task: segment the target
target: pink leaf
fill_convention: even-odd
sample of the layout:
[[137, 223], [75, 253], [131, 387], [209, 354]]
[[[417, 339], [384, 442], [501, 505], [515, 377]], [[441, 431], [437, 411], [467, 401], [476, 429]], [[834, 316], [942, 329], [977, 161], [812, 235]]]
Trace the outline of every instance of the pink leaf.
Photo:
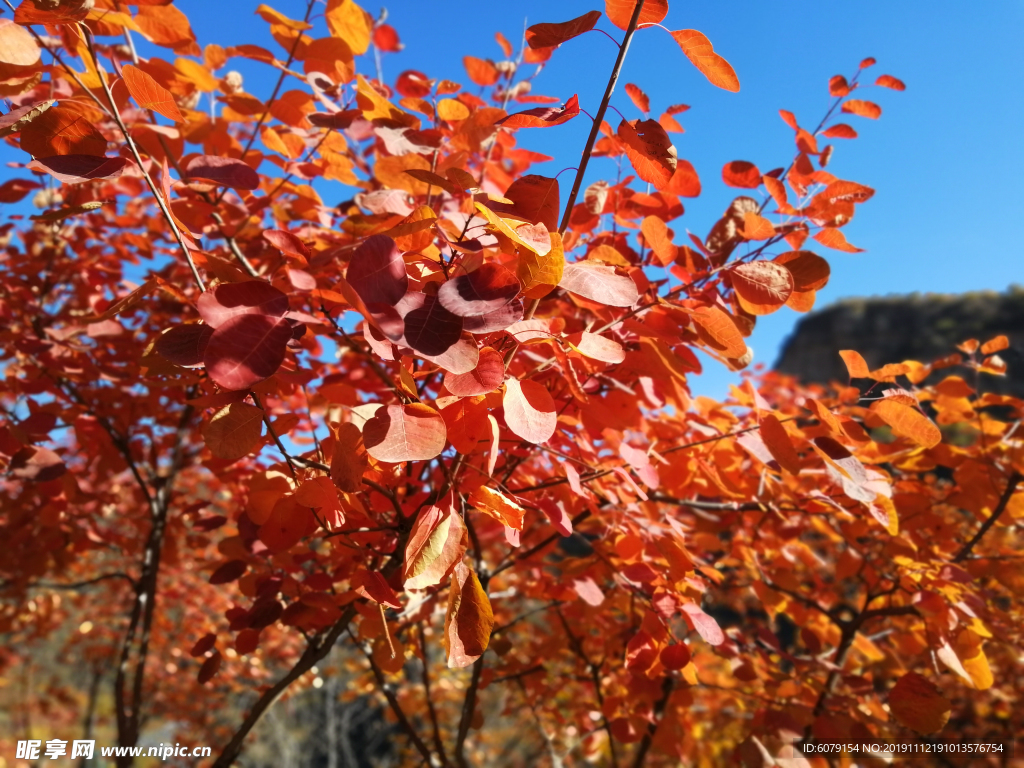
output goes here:
[[513, 378], [508, 380], [503, 400], [505, 420], [512, 432], [524, 440], [536, 444], [544, 444], [554, 434], [557, 424], [557, 417], [555, 403], [546, 387], [539, 383], [531, 380], [521, 381]]
[[288, 310], [288, 296], [265, 281], [253, 280], [239, 283], [224, 283], [202, 294], [197, 301], [197, 308], [205, 323], [212, 327], [217, 328], [233, 317], [244, 314], [268, 316], [274, 318], [282, 317]]
[[461, 275], [443, 284], [438, 292], [438, 300], [449, 312], [462, 317], [479, 317], [501, 309], [513, 301], [520, 292], [520, 282], [514, 274], [501, 265], [491, 262], [486, 262], [477, 270], [468, 274]]
[[609, 306], [620, 307], [631, 307], [639, 297], [637, 286], [630, 277], [616, 273], [614, 267], [588, 262], [566, 264], [559, 286], [568, 291], [583, 297]]
[[478, 362], [476, 367], [468, 373], [462, 374], [446, 374], [444, 378], [445, 387], [454, 395], [461, 397], [469, 397], [485, 394], [492, 392], [499, 387], [504, 379], [505, 370], [504, 361], [500, 353], [488, 346], [480, 351]]
[[696, 603], [684, 603], [682, 608], [698, 633], [708, 644], [715, 646], [721, 645], [725, 640], [724, 634], [714, 618], [705, 613]]

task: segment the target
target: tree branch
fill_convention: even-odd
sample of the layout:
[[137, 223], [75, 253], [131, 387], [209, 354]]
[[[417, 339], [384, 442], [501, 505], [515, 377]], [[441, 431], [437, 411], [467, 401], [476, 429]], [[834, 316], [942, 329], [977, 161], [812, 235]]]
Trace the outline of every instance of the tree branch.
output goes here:
[[1008, 480], [1007, 485], [994, 511], [983, 523], [975, 535], [956, 555], [950, 562], [958, 563], [966, 559], [974, 547], [994, 524], [996, 523], [1007, 507], [1018, 485], [1024, 478], [1021, 473], [1014, 471]]

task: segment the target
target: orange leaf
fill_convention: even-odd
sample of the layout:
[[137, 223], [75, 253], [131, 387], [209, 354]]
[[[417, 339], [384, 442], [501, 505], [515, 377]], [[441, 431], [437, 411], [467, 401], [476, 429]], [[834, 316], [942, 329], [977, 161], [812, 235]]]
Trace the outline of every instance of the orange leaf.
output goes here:
[[828, 262], [813, 252], [807, 251], [792, 251], [781, 254], [773, 260], [777, 263], [785, 265], [792, 275], [794, 283], [794, 292], [806, 292], [818, 290], [827, 284], [830, 274], [830, 268]]
[[762, 175], [755, 165], [746, 161], [732, 161], [723, 166], [722, 177], [725, 184], [732, 187], [753, 189], [759, 187], [762, 182]]
[[0, 63], [17, 67], [34, 65], [41, 59], [41, 49], [28, 30], [9, 19], [0, 19]]
[[847, 124], [842, 123], [831, 126], [821, 134], [828, 138], [854, 139], [858, 137], [857, 131]]
[[748, 263], [740, 264], [730, 270], [733, 286], [743, 308], [752, 314], [759, 315], [769, 314], [782, 307], [792, 292], [794, 284], [793, 275], [783, 265], [770, 261], [756, 261]]
[[464, 66], [471, 80], [476, 84], [482, 86], [489, 86], [495, 84], [501, 75], [491, 60], [485, 60], [470, 56], [465, 56], [463, 59]]
[[487, 649], [493, 624], [493, 613], [486, 593], [483, 589], [475, 572], [463, 563], [458, 563], [455, 567], [450, 584], [443, 639], [449, 668], [463, 668], [475, 662]]
[[328, 0], [326, 8], [323, 12], [328, 28], [333, 36], [339, 38], [344, 41], [355, 55], [361, 55], [368, 50], [372, 38], [373, 20], [369, 14], [352, 0]]
[[904, 91], [906, 87], [902, 81], [890, 75], [881, 75], [876, 79], [875, 84], [876, 85], [899, 91]]
[[980, 350], [983, 355], [990, 355], [1008, 348], [1009, 346], [1009, 341], [1006, 335], [999, 335], [981, 345]]
[[561, 108], [549, 107], [540, 107], [512, 114], [497, 121], [494, 125], [500, 125], [506, 128], [546, 127], [558, 125], [574, 118], [580, 113], [578, 96], [574, 94]]
[[493, 517], [509, 527], [522, 531], [523, 529], [525, 510], [517, 503], [500, 492], [484, 486], [480, 486], [468, 497], [468, 503], [473, 507]]
[[[605, 12], [608, 18], [614, 25], [623, 30], [627, 29], [636, 5], [636, 0], [605, 0]], [[646, 0], [641, 11], [637, 24], [639, 25], [660, 23], [666, 16], [669, 8], [667, 0]]]
[[862, 355], [858, 352], [854, 350], [840, 350], [839, 353], [847, 368], [851, 379], [858, 378], [869, 378], [870, 374], [870, 369]]
[[403, 577], [405, 589], [422, 589], [439, 584], [445, 579], [462, 559], [467, 547], [467, 530], [460, 514], [453, 510], [449, 496], [447, 502], [438, 506], [431, 506], [419, 514], [410, 533], [404, 562]]
[[942, 440], [942, 436], [937, 426], [929, 419], [916, 409], [892, 399], [887, 398], [873, 403], [870, 410], [877, 415], [891, 427], [894, 433], [902, 437], [906, 437], [926, 448], [936, 447]]
[[255, 446], [261, 435], [264, 412], [255, 406], [236, 401], [216, 413], [202, 431], [205, 442], [212, 453], [219, 458], [227, 460], [236, 460], [248, 454]]
[[[698, 31], [694, 30], [679, 30], [671, 33], [683, 52], [689, 59], [705, 76], [713, 85], [732, 92], [738, 92], [740, 88], [740, 83], [731, 65], [722, 57], [714, 52], [713, 47], [708, 38]], [[645, 3], [645, 12], [647, 7]]]
[[789, 435], [778, 418], [772, 414], [767, 414], [761, 419], [759, 432], [763, 441], [771, 454], [783, 469], [793, 474], [799, 474], [801, 467], [800, 459]]
[[568, 21], [559, 23], [543, 23], [532, 25], [526, 30], [525, 37], [530, 48], [535, 49], [550, 48], [561, 44], [594, 28], [602, 13], [595, 10]]
[[766, 240], [775, 235], [775, 229], [769, 220], [752, 211], [748, 211], [744, 213], [744, 221], [742, 229], [742, 236], [748, 240]]
[[122, 75], [129, 92], [142, 109], [150, 109], [176, 122], [184, 122], [184, 119], [171, 93], [148, 74], [142, 70], [130, 64], [122, 67]]
[[660, 190], [668, 186], [677, 167], [677, 159], [676, 150], [663, 127], [656, 120], [635, 121], [631, 123], [624, 120], [618, 126], [617, 133], [634, 168], [641, 179], [650, 183]]
[[628, 82], [625, 86], [625, 91], [637, 108], [646, 114], [650, 111], [650, 101], [648, 96], [636, 85]]
[[679, 249], [672, 242], [670, 231], [664, 221], [656, 216], [646, 216], [641, 223], [641, 231], [647, 244], [652, 250], [662, 266], [667, 266], [675, 261]]
[[89, 155], [99, 157], [104, 155], [108, 142], [95, 127], [90, 119], [77, 109], [71, 107], [59, 105], [44, 112], [22, 129], [20, 142], [22, 150], [38, 158], [48, 158], [59, 155]]
[[339, 425], [335, 431], [335, 439], [330, 468], [330, 477], [338, 488], [347, 493], [355, 493], [362, 489], [362, 476], [368, 467], [367, 453], [360, 430], [354, 423], [348, 422]]
[[778, 207], [788, 206], [788, 197], [785, 186], [781, 181], [773, 177], [765, 175], [761, 180], [769, 192]]
[[948, 720], [952, 706], [935, 685], [921, 675], [911, 672], [902, 676], [890, 692], [888, 699], [890, 710], [901, 724], [921, 734], [933, 733], [942, 729]]
[[872, 102], [864, 100], [849, 100], [844, 103], [842, 107], [842, 112], [853, 114], [872, 119], [876, 119], [881, 116], [882, 111], [881, 107]]
[[701, 340], [724, 355], [729, 358], [739, 358], [747, 352], [747, 346], [735, 322], [730, 315], [718, 307], [713, 306], [698, 309], [693, 311], [691, 316]]
[[863, 250], [854, 246], [847, 241], [844, 235], [839, 229], [832, 227], [825, 227], [813, 236], [813, 239], [829, 248], [850, 253], [863, 252]]

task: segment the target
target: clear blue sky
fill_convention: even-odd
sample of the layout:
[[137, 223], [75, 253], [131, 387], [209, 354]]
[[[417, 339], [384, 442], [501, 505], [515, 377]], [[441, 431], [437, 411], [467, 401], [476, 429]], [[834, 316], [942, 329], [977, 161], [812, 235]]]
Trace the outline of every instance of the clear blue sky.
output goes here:
[[[865, 55], [879, 59], [869, 74], [893, 73], [908, 85], [904, 93], [872, 88], [864, 94], [884, 107], [878, 122], [849, 116], [861, 137], [853, 141], [838, 140], [830, 171], [878, 190], [843, 232], [866, 253], [852, 255], [818, 248], [832, 263], [832, 282], [819, 293], [818, 307], [847, 296], [1005, 288], [1024, 281], [1024, 256], [1016, 239], [1024, 222], [1024, 199], [1014, 183], [1024, 175], [1024, 44], [1024, 3], [1016, 0], [827, 3], [796, 0], [785, 3], [685, 3], [673, 0], [665, 24], [671, 29], [693, 28], [704, 32], [735, 68], [743, 87], [738, 95], [715, 89], [691, 66], [665, 31], [648, 28], [635, 37], [613, 103], [629, 118], [639, 117], [620, 85], [634, 81], [650, 95], [655, 116], [668, 104], [683, 102], [693, 107], [680, 117], [687, 133], [674, 136], [680, 157], [692, 162], [704, 183], [701, 198], [684, 201], [687, 213], [671, 226], [704, 235], [738, 192], [722, 184], [719, 170], [727, 160], [748, 159], [764, 170], [787, 164], [793, 153], [793, 133], [778, 117], [780, 107], [795, 112], [802, 125], [813, 129], [828, 105], [827, 80], [832, 74], [851, 74]], [[500, 30], [517, 46], [525, 22], [562, 21], [603, 6], [603, 2], [521, 0], [502, 4], [469, 0], [402, 0], [388, 4], [389, 18], [406, 47], [403, 53], [384, 57], [386, 80], [409, 68], [468, 84], [461, 56], [502, 57], [492, 35]], [[602, 34], [590, 33], [563, 45], [534, 83], [534, 92], [566, 98], [578, 92], [582, 107], [594, 113], [617, 50]], [[177, 5], [190, 17], [200, 43], [256, 43], [279, 52], [252, 1], [178, 0]], [[519, 131], [520, 144], [558, 158], [535, 169], [549, 175], [576, 164], [590, 125], [584, 116], [556, 128]], [[757, 360], [770, 365], [799, 316], [786, 309], [761, 320], [751, 341]], [[231, 61], [246, 77], [246, 90], [267, 98], [277, 71], [246, 60]], [[713, 364], [694, 390], [721, 396], [730, 377]], [[291, 17], [302, 18], [302, 0], [277, 0], [269, 4]], [[588, 181], [615, 174], [610, 161], [592, 162]], [[347, 198], [351, 191], [319, 186], [328, 203]], [[603, 18], [598, 25], [620, 40], [622, 33]], [[358, 66], [371, 74], [373, 59], [367, 56]], [[571, 185], [571, 172], [562, 176], [564, 191]], [[0, 159], [14, 159], [15, 153], [5, 148]], [[313, 34], [325, 34], [321, 17]], [[363, 6], [377, 14], [378, 3]]]

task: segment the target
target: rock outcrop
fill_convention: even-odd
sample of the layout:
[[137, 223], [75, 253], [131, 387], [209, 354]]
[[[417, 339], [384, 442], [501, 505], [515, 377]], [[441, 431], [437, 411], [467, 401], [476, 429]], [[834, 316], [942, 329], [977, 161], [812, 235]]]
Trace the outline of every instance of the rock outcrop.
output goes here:
[[[999, 354], [1009, 366], [1006, 378], [982, 374], [982, 390], [1024, 396], [1024, 288], [1012, 285], [1005, 293], [975, 292], [956, 295], [926, 294], [843, 300], [803, 318], [785, 344], [775, 367], [780, 372], [796, 375], [808, 382], [844, 381], [849, 377], [838, 352], [842, 349], [854, 349], [862, 354], [872, 370], [886, 363], [897, 363], [908, 359], [929, 362], [956, 352], [956, 345], [972, 337], [982, 342], [1001, 334], [1008, 336], [1011, 347]], [[960, 374], [973, 383], [973, 374], [960, 369]]]

